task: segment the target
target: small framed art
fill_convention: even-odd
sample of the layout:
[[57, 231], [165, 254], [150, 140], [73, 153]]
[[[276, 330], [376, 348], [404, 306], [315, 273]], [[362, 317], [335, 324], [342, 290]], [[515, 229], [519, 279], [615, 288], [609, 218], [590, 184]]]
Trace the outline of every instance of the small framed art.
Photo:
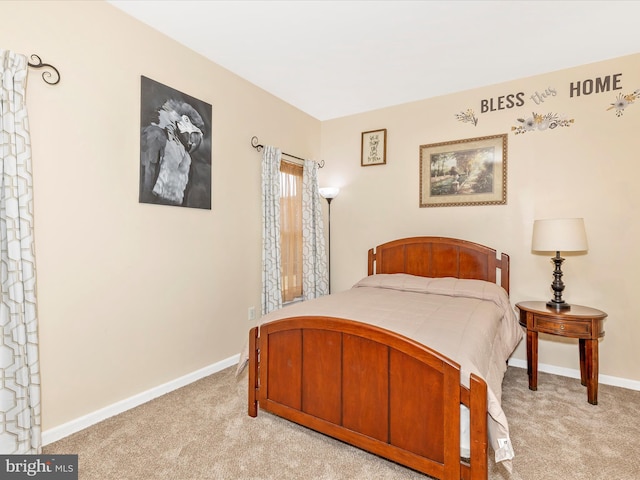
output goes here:
[[490, 136], [423, 145], [420, 146], [420, 207], [464, 206], [481, 205], [497, 205], [506, 204], [507, 169], [507, 133]]
[[362, 133], [361, 153], [361, 166], [369, 166], [386, 164], [387, 129], [379, 129], [381, 130], [368, 131]]

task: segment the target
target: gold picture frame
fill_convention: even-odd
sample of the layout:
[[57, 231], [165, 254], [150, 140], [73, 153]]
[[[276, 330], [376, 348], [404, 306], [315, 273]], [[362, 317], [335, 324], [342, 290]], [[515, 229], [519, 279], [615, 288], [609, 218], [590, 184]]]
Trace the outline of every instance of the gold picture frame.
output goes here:
[[362, 133], [361, 150], [361, 166], [381, 165], [386, 164], [387, 130], [385, 129], [380, 129]]
[[430, 144], [420, 146], [420, 207], [470, 206], [485, 205], [506, 205], [507, 183], [507, 133], [489, 136]]

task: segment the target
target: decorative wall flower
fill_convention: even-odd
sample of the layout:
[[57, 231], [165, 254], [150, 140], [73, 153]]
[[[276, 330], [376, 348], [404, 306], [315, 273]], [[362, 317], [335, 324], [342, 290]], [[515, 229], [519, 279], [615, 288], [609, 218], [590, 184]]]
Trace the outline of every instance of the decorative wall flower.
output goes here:
[[474, 126], [477, 126], [478, 120], [474, 113], [472, 109], [468, 109], [465, 111], [461, 112], [457, 114], [455, 114], [456, 119], [464, 123], [473, 123]]
[[619, 117], [623, 115], [624, 110], [636, 100], [640, 98], [640, 89], [636, 89], [633, 93], [625, 95], [621, 93], [619, 93], [615, 102], [610, 104], [610, 106], [607, 110], [615, 109], [616, 116]]
[[557, 127], [567, 127], [574, 123], [574, 119], [568, 119], [564, 116], [552, 113], [549, 113], [542, 115], [533, 112], [531, 117], [517, 119], [520, 125], [511, 127], [511, 130], [515, 132], [515, 134], [523, 134], [529, 131], [533, 131], [537, 130], [542, 131], [549, 129], [553, 129]]

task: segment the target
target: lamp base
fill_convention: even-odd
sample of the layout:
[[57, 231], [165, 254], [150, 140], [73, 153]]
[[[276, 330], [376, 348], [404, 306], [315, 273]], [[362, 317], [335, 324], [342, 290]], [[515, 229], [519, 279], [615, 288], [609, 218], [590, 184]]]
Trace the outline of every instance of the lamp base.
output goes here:
[[552, 258], [555, 268], [553, 274], [554, 280], [551, 286], [554, 293], [554, 298], [547, 302], [547, 306], [558, 311], [570, 309], [570, 305], [565, 302], [562, 298], [562, 293], [565, 287], [565, 286], [562, 280], [563, 272], [562, 274], [561, 266], [564, 260], [560, 255], [560, 251], [556, 251], [556, 256]]
[[571, 305], [561, 300], [559, 302], [552, 299], [546, 303], [547, 306], [556, 310], [567, 310], [571, 308]]

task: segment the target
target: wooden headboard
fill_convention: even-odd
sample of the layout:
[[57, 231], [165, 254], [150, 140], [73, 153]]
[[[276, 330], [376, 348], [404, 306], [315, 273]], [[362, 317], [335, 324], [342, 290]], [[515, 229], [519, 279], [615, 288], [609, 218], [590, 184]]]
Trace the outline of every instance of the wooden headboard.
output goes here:
[[404, 273], [427, 277], [452, 277], [464, 279], [478, 279], [496, 283], [496, 268], [500, 269], [500, 285], [509, 293], [509, 256], [503, 252], [498, 259], [496, 250], [486, 246], [463, 240], [443, 237], [413, 237], [387, 242], [369, 250], [368, 255], [368, 275], [379, 274]]

